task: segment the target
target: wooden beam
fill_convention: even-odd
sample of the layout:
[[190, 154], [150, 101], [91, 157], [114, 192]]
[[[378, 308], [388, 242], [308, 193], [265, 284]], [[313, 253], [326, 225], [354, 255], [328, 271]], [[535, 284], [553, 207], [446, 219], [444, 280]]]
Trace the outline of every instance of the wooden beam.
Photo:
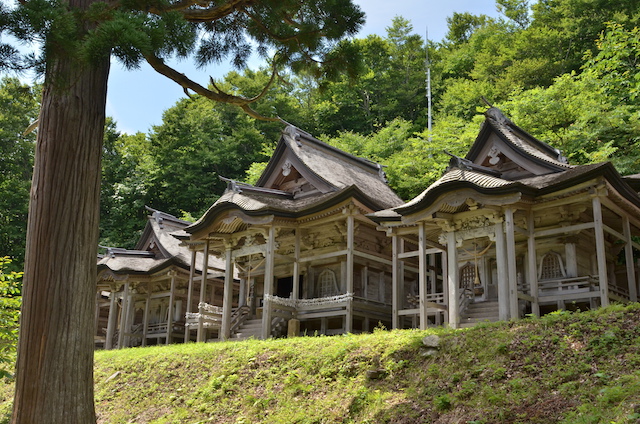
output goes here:
[[124, 337], [125, 331], [129, 331], [126, 329], [127, 323], [128, 314], [129, 294], [129, 282], [125, 282], [123, 290], [123, 294], [121, 306], [120, 322], [118, 338], [118, 350], [124, 347], [125, 338]]
[[626, 241], [626, 236], [621, 233], [608, 226], [603, 223], [603, 225], [602, 227], [604, 231], [612, 235], [621, 241]]
[[[419, 256], [419, 252], [417, 249], [416, 251], [404, 252], [398, 256], [400, 257], [398, 258], [403, 259], [413, 257], [417, 257]], [[430, 255], [428, 254], [442, 253], [444, 249], [434, 248], [425, 248], [425, 254]]]
[[166, 343], [167, 345], [172, 343], [173, 325], [173, 308], [175, 300], [176, 271], [170, 271], [169, 274], [171, 279], [170, 288], [169, 304], [168, 308], [167, 327], [167, 332]]
[[113, 339], [115, 332], [117, 316], [117, 304], [116, 300], [117, 294], [112, 287], [110, 294], [109, 312], [108, 317], [107, 330], [105, 344], [105, 349], [109, 350], [113, 348]]
[[272, 309], [268, 297], [272, 295], [274, 275], [275, 242], [275, 228], [271, 225], [269, 228], [267, 240], [267, 246], [265, 258], [264, 289], [263, 288], [264, 299], [262, 323], [262, 339], [268, 339], [271, 335], [271, 329]]
[[506, 235], [507, 264], [508, 268], [509, 309], [510, 318], [515, 319], [519, 318], [518, 301], [517, 272], [516, 266], [515, 241], [515, 226], [514, 222], [513, 209], [509, 208], [506, 208], [505, 213]]
[[494, 225], [495, 229], [496, 259], [497, 264], [498, 286], [499, 316], [500, 320], [509, 320], [511, 311], [510, 302], [508, 276], [508, 267], [507, 250], [503, 228], [503, 223], [498, 223]]
[[[205, 296], [208, 270], [209, 250], [210, 243], [208, 239], [205, 244], [203, 254], [204, 254], [203, 261], [203, 269], [201, 277], [201, 282], [199, 299], [199, 303], [203, 303], [205, 300]], [[198, 321], [197, 334], [196, 338], [197, 342], [204, 342], [204, 324], [202, 316], [200, 316]]]
[[142, 346], [146, 346], [146, 340], [148, 332], [148, 327], [149, 313], [151, 297], [151, 283], [148, 283], [147, 295], [145, 301], [145, 307], [143, 315], [143, 333]]
[[640, 229], [640, 215], [636, 216], [624, 210], [608, 198], [606, 196], [605, 198], [601, 198], [601, 202], [603, 206], [605, 206], [609, 209], [615, 213], [620, 216], [625, 216], [629, 217], [630, 223]]
[[[293, 288], [292, 293], [293, 299], [299, 299], [300, 295], [299, 291], [300, 265], [301, 236], [301, 229], [296, 227], [295, 232], [294, 250], [293, 273]], [[295, 319], [295, 313], [294, 316]]]
[[300, 262], [302, 263], [320, 260], [332, 258], [346, 255], [347, 253], [347, 249], [339, 251], [326, 253], [326, 254], [317, 255], [313, 256], [300, 258]]
[[584, 223], [567, 226], [561, 227], [551, 228], [551, 229], [535, 231], [534, 236], [538, 238], [560, 234], [564, 234], [572, 232], [578, 232], [583, 230], [588, 229], [594, 228], [594, 222], [587, 222], [589, 223]]
[[231, 320], [233, 296], [233, 274], [232, 245], [228, 243], [225, 247], [225, 273], [223, 297], [223, 308], [221, 329], [219, 335], [219, 340], [227, 340], [230, 336]]
[[399, 246], [400, 244], [398, 236], [394, 234], [392, 237], [392, 329], [396, 329], [399, 328], [399, 317], [398, 312], [401, 307], [399, 295], [401, 282], [400, 277], [400, 273]]
[[626, 215], [622, 217], [623, 223], [623, 228], [625, 239], [625, 257], [629, 294], [631, 302], [637, 302], [638, 298], [637, 282], [636, 279], [634, 262], [630, 223], [629, 219]]
[[605, 307], [609, 305], [608, 283], [607, 274], [605, 243], [603, 227], [602, 212], [600, 197], [596, 196], [592, 199], [593, 209], [594, 228], [596, 243], [596, 249], [598, 273], [600, 292], [601, 306]]
[[392, 266], [392, 261], [382, 258], [378, 257], [378, 256], [355, 250], [354, 249], [353, 254], [353, 255], [359, 257], [367, 259], [372, 261], [375, 262], [389, 266]]
[[460, 320], [459, 299], [459, 273], [456, 242], [454, 230], [447, 233], [447, 259], [446, 257], [448, 271], [446, 284], [448, 292], [448, 322], [450, 327], [455, 329], [459, 327]]
[[[352, 211], [350, 210], [347, 216], [347, 237], [346, 278], [346, 292], [353, 294], [354, 292], [354, 261], [355, 239], [355, 221]], [[345, 333], [351, 333], [353, 328], [353, 308], [352, 301], [350, 298], [347, 302], [345, 321]]]
[[[187, 313], [192, 312], [192, 300], [194, 280], [195, 275], [196, 261], [197, 251], [193, 249], [192, 253], [189, 274], [189, 280], [187, 297], [186, 302], [186, 309], [185, 318]], [[184, 343], [187, 343], [190, 339], [190, 328], [185, 325]]]

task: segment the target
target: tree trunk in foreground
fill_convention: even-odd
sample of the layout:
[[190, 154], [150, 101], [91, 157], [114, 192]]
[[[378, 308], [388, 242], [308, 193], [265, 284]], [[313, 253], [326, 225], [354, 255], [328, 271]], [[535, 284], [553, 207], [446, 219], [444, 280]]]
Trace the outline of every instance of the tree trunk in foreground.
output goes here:
[[[93, 392], [93, 345], [97, 243], [98, 239], [100, 168], [109, 63], [108, 56], [95, 65], [82, 64], [72, 58], [57, 54], [55, 58], [48, 60], [46, 78], [42, 101], [30, 202], [23, 288], [23, 301], [18, 352], [16, 386], [12, 423], [17, 424], [53, 423], [78, 424], [96, 423]], [[85, 5], [92, 0], [78, 0]]]

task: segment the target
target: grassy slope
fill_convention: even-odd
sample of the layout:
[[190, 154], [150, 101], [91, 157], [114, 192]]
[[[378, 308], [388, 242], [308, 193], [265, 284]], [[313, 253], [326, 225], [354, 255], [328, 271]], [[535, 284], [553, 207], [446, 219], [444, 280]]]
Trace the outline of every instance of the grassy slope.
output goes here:
[[[483, 326], [468, 330], [398, 331], [378, 331], [373, 334], [356, 336], [314, 337], [280, 340], [180, 345], [96, 352], [96, 407], [100, 423], [191, 423], [204, 422], [227, 423], [457, 423], [609, 423], [638, 422], [640, 410], [640, 304], [627, 307], [617, 306], [594, 312], [556, 314], [537, 319]], [[441, 347], [437, 354], [429, 356], [421, 340], [429, 332], [441, 336]], [[0, 423], [8, 410], [11, 385], [5, 382], [0, 388]], [[383, 370], [379, 379], [366, 378], [369, 370]]]

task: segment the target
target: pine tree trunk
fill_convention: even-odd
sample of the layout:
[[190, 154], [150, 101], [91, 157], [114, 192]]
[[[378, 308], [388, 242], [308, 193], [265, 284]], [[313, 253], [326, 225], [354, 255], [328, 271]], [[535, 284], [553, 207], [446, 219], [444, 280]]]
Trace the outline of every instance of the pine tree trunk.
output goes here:
[[[16, 386], [12, 424], [52, 423], [79, 424], [96, 423], [93, 396], [93, 345], [96, 271], [102, 143], [103, 139], [109, 58], [105, 57], [96, 65], [81, 64], [70, 55], [55, 52], [56, 57], [48, 58], [45, 84], [42, 101], [30, 202], [23, 288], [23, 302], [18, 352]], [[84, 9], [92, 0], [75, 0]]]

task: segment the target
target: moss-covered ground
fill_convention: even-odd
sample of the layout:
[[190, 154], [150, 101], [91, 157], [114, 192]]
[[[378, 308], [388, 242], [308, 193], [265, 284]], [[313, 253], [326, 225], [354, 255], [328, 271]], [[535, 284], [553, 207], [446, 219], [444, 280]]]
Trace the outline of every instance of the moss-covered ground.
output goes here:
[[[634, 304], [581, 313], [564, 312], [507, 323], [487, 324], [464, 330], [435, 329], [426, 331], [376, 331], [372, 334], [254, 341], [177, 345], [96, 352], [95, 379], [95, 400], [99, 423], [556, 423], [637, 423], [640, 416], [640, 305]], [[8, 421], [13, 385], [9, 379], [0, 384], [0, 422]], [[421, 342], [430, 333], [440, 337], [440, 348], [433, 354]]]

